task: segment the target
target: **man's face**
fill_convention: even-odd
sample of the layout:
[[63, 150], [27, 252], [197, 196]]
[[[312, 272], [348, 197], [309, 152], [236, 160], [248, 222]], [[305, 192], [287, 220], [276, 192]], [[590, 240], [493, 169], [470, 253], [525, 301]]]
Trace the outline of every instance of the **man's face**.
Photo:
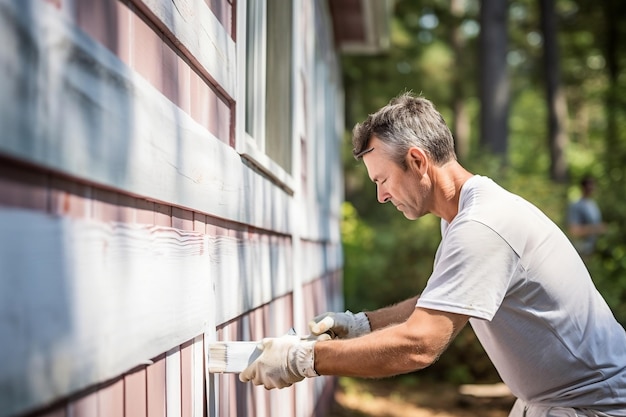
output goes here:
[[426, 205], [428, 189], [425, 185], [426, 177], [420, 174], [418, 169], [410, 160], [406, 170], [391, 159], [385, 150], [385, 144], [373, 136], [369, 144], [373, 150], [363, 155], [363, 160], [370, 178], [377, 185], [377, 198], [380, 203], [390, 202], [410, 220], [416, 219], [428, 213]]

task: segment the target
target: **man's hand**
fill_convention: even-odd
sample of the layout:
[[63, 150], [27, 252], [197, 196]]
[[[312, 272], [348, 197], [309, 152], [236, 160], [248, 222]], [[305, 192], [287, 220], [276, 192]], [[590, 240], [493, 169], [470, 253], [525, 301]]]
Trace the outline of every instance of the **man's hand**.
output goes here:
[[308, 377], [319, 376], [314, 368], [314, 346], [317, 340], [302, 340], [299, 336], [287, 335], [276, 338], [264, 338], [258, 348], [262, 350], [262, 354], [239, 375], [240, 381], [245, 382], [251, 381], [256, 385], [263, 385], [266, 389], [281, 388], [287, 387]]
[[309, 327], [313, 335], [321, 335], [328, 332], [333, 338], [336, 337], [342, 339], [354, 338], [371, 332], [371, 329], [368, 317], [362, 312], [355, 314], [347, 311], [343, 313], [338, 313], [328, 312], [316, 317], [309, 323]]

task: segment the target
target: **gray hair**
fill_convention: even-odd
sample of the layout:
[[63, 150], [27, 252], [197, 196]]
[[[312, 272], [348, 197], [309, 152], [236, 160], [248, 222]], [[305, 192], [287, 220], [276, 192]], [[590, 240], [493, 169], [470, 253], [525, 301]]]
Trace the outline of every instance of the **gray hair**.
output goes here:
[[411, 92], [406, 92], [391, 100], [388, 104], [369, 116], [364, 122], [356, 125], [353, 130], [353, 154], [357, 160], [373, 149], [367, 147], [370, 140], [374, 135], [388, 146], [386, 150], [394, 161], [406, 169], [405, 158], [409, 148], [415, 146], [426, 152], [435, 164], [442, 164], [456, 158], [453, 137], [443, 118], [430, 101], [422, 97], [415, 96]]

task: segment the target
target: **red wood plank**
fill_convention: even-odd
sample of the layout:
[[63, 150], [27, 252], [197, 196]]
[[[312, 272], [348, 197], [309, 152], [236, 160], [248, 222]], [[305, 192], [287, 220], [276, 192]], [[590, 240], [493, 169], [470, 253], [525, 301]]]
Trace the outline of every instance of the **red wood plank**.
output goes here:
[[146, 369], [147, 375], [147, 413], [149, 417], [166, 417], [166, 378], [165, 357], [162, 356]]
[[87, 218], [91, 217], [92, 201], [91, 199], [92, 191], [91, 187], [69, 180], [56, 176], [52, 176], [51, 180], [50, 203], [50, 212], [55, 215], [66, 216], [74, 218]]
[[155, 219], [154, 224], [160, 226], [172, 227], [172, 208], [171, 206], [155, 203], [154, 209], [155, 211]]
[[182, 230], [190, 231], [194, 230], [193, 212], [188, 210], [181, 209], [177, 207], [172, 207], [172, 227]]
[[135, 199], [135, 219], [137, 223], [142, 224], [147, 224], [151, 225], [155, 224], [155, 203], [151, 201], [140, 199]]
[[193, 403], [194, 399], [193, 394], [193, 378], [194, 372], [193, 365], [193, 344], [189, 342], [182, 345], [180, 350], [181, 366], [181, 417], [192, 417], [193, 411]]
[[71, 402], [68, 406], [68, 414], [73, 417], [98, 417], [98, 392], [93, 392], [75, 400]]
[[38, 170], [17, 164], [13, 164], [4, 160], [0, 159], [0, 206], [6, 206], [33, 209], [44, 211], [48, 211], [49, 197], [48, 189], [49, 185], [49, 178], [48, 174]]
[[165, 42], [162, 45], [162, 89], [162, 93], [174, 103], [177, 104], [180, 102], [181, 94], [181, 87], [179, 84], [179, 67], [178, 62], [179, 58], [176, 52]]
[[105, 222], [109, 222], [120, 221], [120, 214], [118, 206], [119, 197], [118, 193], [112, 191], [94, 188], [92, 194], [93, 198], [92, 207], [92, 217], [97, 220]]
[[176, 60], [178, 76], [177, 83], [178, 81], [178, 92], [176, 104], [184, 111], [190, 115], [191, 109], [191, 75], [193, 71], [186, 60], [176, 55]]
[[129, 7], [125, 4], [127, 0], [116, 1], [117, 5], [118, 19], [119, 24], [118, 27], [118, 44], [116, 50], [117, 55], [126, 65], [131, 66], [131, 55], [132, 51], [131, 47], [132, 25], [132, 19], [133, 13]]
[[207, 216], [206, 215], [195, 212], [193, 214], [193, 219], [194, 223], [193, 230], [197, 232], [202, 232], [200, 233], [206, 234], [206, 220]]
[[145, 78], [160, 91], [163, 91], [163, 41], [159, 34], [155, 32], [155, 29], [144, 21], [135, 8], [131, 5], [131, 10], [136, 11], [131, 16], [131, 65], [135, 70]]
[[234, 131], [234, 127], [232, 126], [231, 113], [231, 105], [220, 99], [215, 102], [215, 109], [217, 110], [212, 113], [212, 117], [210, 125], [210, 130], [218, 139], [227, 144], [231, 144], [235, 142], [230, 140]]
[[136, 198], [123, 194], [119, 194], [117, 204], [118, 202], [118, 208], [117, 219], [122, 222], [129, 223], [134, 223], [136, 218]]
[[144, 368], [126, 375], [124, 379], [124, 387], [125, 391], [124, 400], [124, 409], [125, 417], [147, 417], [147, 382], [146, 369]]
[[205, 2], [209, 7], [222, 25], [232, 38], [235, 39], [235, 25], [233, 19], [233, 6], [231, 1], [225, 0], [205, 0]]
[[98, 391], [98, 413], [99, 417], [124, 417], [124, 380], [121, 379], [103, 388]]
[[211, 109], [211, 103], [215, 100], [214, 93], [199, 75], [195, 72], [190, 72], [190, 86], [191, 90], [190, 95], [190, 104], [191, 110], [190, 114], [193, 119], [201, 125], [210, 130], [209, 120], [209, 116]]
[[75, 8], [75, 14], [76, 24], [83, 30], [100, 43], [117, 55], [119, 51], [119, 45], [122, 43], [119, 38], [120, 34], [120, 24], [125, 23], [124, 19], [120, 19], [120, 10], [124, 7], [121, 2], [108, 0], [92, 0], [88, 1], [82, 1], [72, 2]]

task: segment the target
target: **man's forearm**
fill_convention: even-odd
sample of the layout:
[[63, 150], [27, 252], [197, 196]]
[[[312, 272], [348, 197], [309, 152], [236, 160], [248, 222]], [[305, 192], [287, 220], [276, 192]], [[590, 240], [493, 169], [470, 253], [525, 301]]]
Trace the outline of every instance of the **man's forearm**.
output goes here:
[[[413, 307], [413, 313], [400, 324], [392, 325], [356, 338], [346, 339], [336, 339], [317, 342], [314, 347], [314, 362], [316, 372], [321, 375], [332, 375], [366, 377], [385, 377], [414, 371], [428, 366], [434, 362], [468, 321], [468, 316]], [[397, 309], [395, 317], [399, 317], [410, 305], [410, 300], [406, 301], [394, 306], [391, 310]]]
[[365, 312], [369, 320], [372, 331], [386, 327], [390, 325], [405, 322], [415, 309], [417, 300], [420, 296], [416, 296], [399, 303], [373, 311]]
[[429, 351], [420, 349], [420, 343], [411, 337], [407, 337], [407, 330], [401, 330], [406, 324], [392, 326], [354, 339], [338, 339], [315, 343], [315, 371], [321, 375], [331, 375], [376, 378], [385, 377], [409, 372], [426, 367], [432, 362], [432, 357], [428, 355]]

